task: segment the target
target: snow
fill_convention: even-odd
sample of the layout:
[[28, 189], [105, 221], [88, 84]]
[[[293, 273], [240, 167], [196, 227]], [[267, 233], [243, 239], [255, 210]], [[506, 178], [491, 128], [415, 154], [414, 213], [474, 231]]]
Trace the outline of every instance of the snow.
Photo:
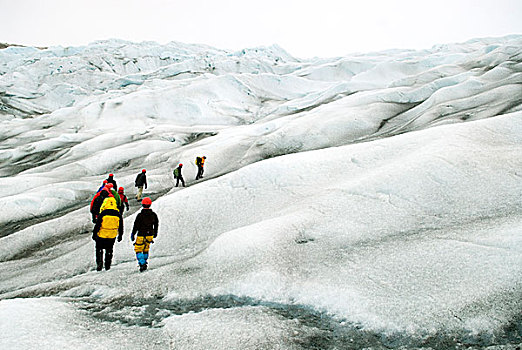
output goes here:
[[[56, 298], [40, 298], [36, 299], [16, 299], [0, 301], [0, 315], [4, 321], [9, 319], [9, 323], [5, 322], [0, 323], [0, 329], [3, 335], [2, 344], [3, 348], [22, 349], [30, 349], [36, 346], [41, 349], [91, 349], [93, 346], [100, 349], [121, 348], [132, 346], [138, 344], [146, 344], [148, 348], [157, 349], [168, 348], [169, 342], [163, 338], [164, 332], [160, 329], [133, 326], [124, 328], [112, 326], [109, 322], [100, 322], [94, 325], [85, 313], [76, 309], [73, 305], [64, 300]], [[64, 324], [68, 325], [64, 328]]]
[[[439, 46], [424, 51], [394, 50], [327, 59], [296, 60], [277, 45], [229, 52], [202, 45], [139, 43], [111, 40], [74, 48], [9, 48], [0, 50], [0, 197], [0, 324], [2, 348], [121, 348], [143, 344], [156, 349], [257, 349], [350, 348], [472, 346], [515, 346], [522, 343], [520, 331], [522, 264], [522, 101], [522, 36], [512, 36]], [[116, 244], [112, 270], [95, 272], [89, 205], [93, 194], [110, 172], [125, 190], [132, 207], [124, 216], [124, 240]], [[160, 218], [160, 232], [151, 249], [150, 270], [139, 274], [129, 234], [140, 205], [135, 199], [134, 178], [145, 167], [149, 185], [144, 194], [153, 198], [152, 208]], [[171, 170], [181, 161], [188, 188], [175, 188]], [[194, 158], [206, 154], [205, 177], [196, 182]]]
[[[297, 345], [288, 345], [288, 339], [314, 335], [314, 333], [306, 327], [300, 327], [298, 322], [287, 320], [269, 310], [257, 307], [243, 307], [230, 310], [206, 310], [196, 314], [192, 313], [182, 316], [173, 316], [167, 319], [165, 327], [173, 339], [171, 343], [172, 348], [215, 349], [233, 348], [238, 349], [260, 349], [264, 348], [277, 349], [300, 349]], [[202, 339], [204, 340], [193, 344], [193, 339]]]

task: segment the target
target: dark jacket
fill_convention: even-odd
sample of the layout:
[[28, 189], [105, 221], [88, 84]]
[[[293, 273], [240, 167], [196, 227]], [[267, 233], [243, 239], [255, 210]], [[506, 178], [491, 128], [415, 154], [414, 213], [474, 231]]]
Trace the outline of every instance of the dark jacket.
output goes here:
[[105, 198], [109, 197], [109, 192], [106, 190], [101, 190], [95, 197], [91, 203], [91, 211], [93, 222], [95, 222], [100, 211], [101, 206]]
[[113, 185], [113, 189], [116, 190], [118, 189], [117, 184], [113, 177], [111, 176], [110, 176], [106, 179], [107, 181], [107, 183], [112, 183]]
[[141, 173], [139, 174], [138, 174], [135, 180], [135, 187], [140, 187], [145, 186], [143, 187], [147, 188], [147, 184], [146, 175], [145, 173]]
[[178, 166], [179, 167], [175, 168], [173, 172], [174, 178], [181, 178], [179, 179], [183, 178], [182, 173], [182, 167]]
[[149, 236], [151, 235], [155, 237], [157, 236], [158, 230], [159, 221], [157, 215], [150, 209], [144, 208], [137, 216], [134, 223], [131, 235], [131, 239], [133, 239], [136, 232], [138, 236]]

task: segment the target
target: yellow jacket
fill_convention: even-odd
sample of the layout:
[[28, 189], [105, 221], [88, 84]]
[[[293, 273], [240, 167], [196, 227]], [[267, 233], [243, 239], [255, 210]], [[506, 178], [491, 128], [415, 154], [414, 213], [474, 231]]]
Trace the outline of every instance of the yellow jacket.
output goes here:
[[117, 208], [116, 200], [112, 197], [107, 197], [102, 204], [100, 215], [98, 216], [96, 224], [93, 231], [93, 239], [95, 235], [96, 236], [102, 238], [106, 238], [113, 239], [118, 236], [123, 236], [123, 221]]

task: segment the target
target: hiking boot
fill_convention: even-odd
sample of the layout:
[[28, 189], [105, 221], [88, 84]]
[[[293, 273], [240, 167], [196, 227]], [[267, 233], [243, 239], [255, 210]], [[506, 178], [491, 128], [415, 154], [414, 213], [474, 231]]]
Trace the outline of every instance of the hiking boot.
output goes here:
[[103, 266], [101, 265], [97, 265], [96, 271], [97, 270], [98, 271], [102, 271]]
[[146, 270], [147, 268], [147, 264], [142, 264], [144, 265], [140, 265], [140, 272], [142, 272]]

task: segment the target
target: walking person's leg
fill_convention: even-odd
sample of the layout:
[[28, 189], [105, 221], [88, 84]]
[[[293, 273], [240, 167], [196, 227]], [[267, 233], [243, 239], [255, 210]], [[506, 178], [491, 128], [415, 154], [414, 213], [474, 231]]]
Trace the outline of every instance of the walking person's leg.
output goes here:
[[103, 267], [103, 245], [100, 238], [97, 238], [95, 248], [96, 259], [97, 271], [101, 271]]
[[144, 266], [146, 263], [146, 258], [144, 254], [145, 244], [145, 237], [141, 236], [136, 236], [136, 241], [134, 245], [134, 248], [136, 255], [137, 260], [140, 268], [140, 272], [145, 270]]
[[115, 239], [111, 239], [111, 240], [106, 242], [105, 251], [105, 270], [109, 270], [111, 266], [113, 254], [113, 250]]
[[140, 272], [141, 271], [143, 271], [147, 269], [148, 265], [148, 259], [149, 255], [150, 245], [153, 241], [153, 236], [146, 236], [144, 241], [144, 245], [142, 259], [143, 257], [143, 264], [141, 264]]

